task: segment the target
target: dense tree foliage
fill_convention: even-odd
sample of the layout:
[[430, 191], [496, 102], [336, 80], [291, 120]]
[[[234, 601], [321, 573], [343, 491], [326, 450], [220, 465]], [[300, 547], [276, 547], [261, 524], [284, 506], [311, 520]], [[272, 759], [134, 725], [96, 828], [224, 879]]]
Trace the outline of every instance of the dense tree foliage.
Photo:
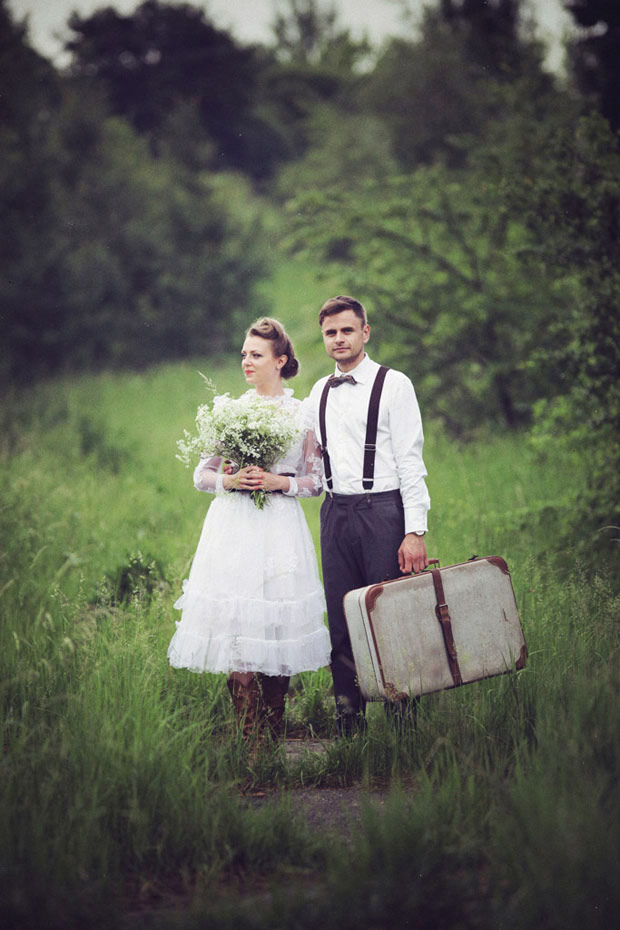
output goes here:
[[255, 210], [232, 210], [231, 186], [245, 190], [249, 204], [252, 198], [241, 179], [228, 182], [186, 166], [178, 158], [155, 155], [128, 122], [108, 115], [103, 95], [60, 79], [49, 65], [24, 44], [24, 30], [13, 26], [3, 7], [0, 71], [4, 87], [15, 87], [4, 108], [0, 142], [0, 206], [4, 229], [13, 233], [2, 237], [0, 296], [3, 333], [0, 374], [20, 381], [68, 367], [116, 364], [143, 365], [163, 358], [223, 349], [235, 340], [234, 314], [251, 303], [254, 284], [263, 271], [264, 249], [257, 234]]
[[[389, 103], [383, 119], [391, 130], [392, 152], [406, 173], [377, 177], [374, 166], [363, 177], [338, 176], [333, 158], [331, 176], [312, 154], [303, 163], [308, 190], [290, 199], [291, 245], [339, 268], [344, 288], [367, 296], [382, 344], [382, 357], [403, 365], [413, 375], [423, 397], [425, 409], [461, 436], [482, 424], [533, 425], [536, 444], [550, 456], [588, 449], [592, 484], [564, 515], [565, 525], [590, 545], [592, 529], [620, 525], [620, 465], [618, 437], [620, 433], [620, 227], [618, 141], [603, 121], [581, 119], [586, 102], [557, 89], [543, 69], [537, 44], [508, 57], [506, 68], [485, 79], [471, 55], [470, 32], [446, 27], [441, 16], [451, 3], [427, 18], [420, 40], [394, 42], [362, 89], [367, 98]], [[402, 76], [409, 93], [399, 96], [395, 76]]]
[[204, 139], [200, 154], [210, 170], [239, 170], [258, 181], [271, 177], [278, 165], [305, 152], [308, 142], [306, 123], [314, 107], [337, 96], [351, 75], [359, 58], [368, 52], [367, 44], [352, 42], [347, 31], [337, 30], [335, 11], [322, 12], [315, 0], [291, 0], [290, 14], [280, 11], [274, 23], [276, 41], [272, 50], [239, 46], [227, 33], [216, 28], [206, 18], [203, 10], [188, 3], [175, 4], [146, 0], [132, 14], [122, 15], [109, 6], [86, 18], [73, 13], [68, 23], [74, 35], [65, 45], [72, 56], [70, 74], [80, 85], [104, 89], [112, 113], [129, 121], [138, 132], [147, 136], [155, 154], [172, 144], [173, 150], [180, 135], [200, 133]]
[[511, 427], [528, 421], [533, 402], [546, 392], [545, 380], [527, 363], [545, 341], [547, 329], [560, 312], [563, 296], [540, 268], [524, 276], [522, 253], [533, 246], [529, 232], [505, 204], [500, 186], [482, 175], [475, 184], [471, 172], [459, 176], [436, 165], [388, 181], [367, 184], [362, 207], [355, 192], [323, 195], [317, 192], [297, 198], [294, 205], [299, 244], [321, 252], [323, 259], [340, 265], [342, 275], [355, 292], [366, 294], [379, 327], [373, 342], [382, 341], [382, 354], [412, 373], [423, 396], [426, 411], [440, 418], [451, 430], [461, 436], [483, 421]]
[[[505, 97], [497, 93], [497, 87], [529, 79], [530, 93], [546, 97], [553, 81], [542, 69], [542, 50], [536, 42], [523, 39], [518, 29], [518, 3], [513, 0], [491, 4], [481, 0], [469, 0], [460, 4], [453, 0], [444, 0], [438, 8], [426, 8], [418, 38], [393, 40], [368, 78], [361, 93], [364, 104], [383, 118], [391, 137], [394, 153], [404, 169], [409, 170], [422, 162], [429, 163], [441, 158], [456, 168], [463, 164], [475, 137], [483, 133], [488, 125], [504, 116]], [[467, 147], [463, 145], [463, 136], [470, 137]]]
[[143, 364], [157, 360], [164, 345], [168, 356], [182, 357], [228, 346], [231, 320], [221, 309], [246, 305], [253, 279], [260, 270], [252, 240], [252, 225], [244, 230], [227, 208], [213, 181], [206, 176], [182, 170], [174, 161], [150, 157], [147, 145], [122, 121], [98, 119], [95, 109], [74, 98], [74, 112], [67, 113], [60, 131], [72, 137], [72, 142], [82, 153], [87, 136], [91, 155], [74, 170], [59, 205], [66, 234], [65, 251], [67, 282], [64, 307], [69, 322], [64, 332], [85, 363], [112, 361]]
[[620, 128], [620, 6], [616, 0], [565, 0], [565, 6], [573, 15], [577, 24], [587, 31], [576, 41], [572, 49], [572, 67], [579, 86], [583, 93], [596, 101], [602, 113], [616, 130]]
[[277, 134], [253, 112], [253, 89], [259, 73], [259, 65], [253, 49], [239, 47], [227, 33], [217, 29], [207, 21], [202, 10], [189, 4], [172, 4], [146, 0], [130, 15], [121, 15], [112, 7], [105, 8], [89, 17], [71, 16], [68, 24], [75, 35], [67, 42], [67, 50], [72, 53], [71, 75], [83, 83], [104, 88], [113, 114], [127, 119], [139, 132], [147, 133], [155, 145], [162, 134], [166, 137], [171, 113], [181, 105], [190, 105], [208, 137], [213, 140], [212, 164], [244, 169], [249, 174], [263, 175], [271, 170], [273, 158], [277, 158]]
[[426, 14], [428, 18], [444, 22], [462, 41], [466, 59], [476, 66], [496, 77], [509, 79], [520, 72], [530, 52], [528, 44], [522, 41], [520, 35], [520, 0], [441, 0], [438, 11], [434, 13], [430, 9]]
[[3, 331], [0, 361], [0, 377], [21, 369], [29, 362], [31, 342], [37, 331], [48, 331], [55, 327], [57, 299], [61, 284], [56, 260], [56, 224], [53, 212], [53, 189], [54, 165], [48, 142], [53, 115], [60, 103], [60, 86], [53, 68], [26, 44], [24, 27], [14, 26], [3, 1], [0, 5], [0, 177], [0, 222], [3, 231], [0, 240], [0, 316]]
[[529, 223], [539, 244], [535, 262], [568, 286], [571, 298], [553, 329], [554, 340], [540, 360], [548, 365], [552, 380], [536, 410], [537, 436], [543, 445], [553, 442], [555, 454], [561, 449], [587, 449], [591, 481], [576, 512], [575, 521], [581, 532], [607, 527], [617, 539], [620, 524], [620, 141], [598, 116], [581, 121], [575, 133], [559, 133], [552, 138], [547, 152], [549, 170], [536, 178], [529, 200]]
[[[402, 110], [390, 109], [377, 121], [392, 128], [392, 162], [387, 175], [378, 170], [381, 135], [370, 123], [365, 146], [360, 146], [352, 116], [340, 126], [351, 126], [350, 155], [322, 144], [322, 161], [311, 152], [302, 162], [303, 192], [293, 196], [289, 205], [294, 246], [337, 266], [350, 288], [368, 296], [380, 325], [378, 333], [392, 359], [411, 370], [424, 396], [425, 408], [461, 435], [483, 422], [513, 427], [530, 422], [534, 402], [549, 392], [547, 371], [537, 360], [569, 298], [569, 288], [550, 278], [543, 266], [526, 265], [526, 256], [539, 247], [523, 208], [534, 179], [547, 168], [545, 147], [552, 131], [573, 126], [578, 111], [569, 97], [556, 89], [543, 69], [537, 44], [528, 51], [514, 33], [508, 54], [512, 78], [485, 77], [471, 57], [471, 30], [454, 24], [455, 4], [443, 4], [441, 9], [427, 14], [419, 40], [393, 42], [360, 93], [396, 101]], [[407, 91], [400, 98], [394, 80], [384, 80], [386, 65], [403, 79]], [[350, 169], [359, 147], [367, 158], [367, 171]], [[450, 53], [437, 57], [439, 48]]]
[[358, 57], [368, 51], [367, 43], [352, 43], [348, 31], [340, 28], [336, 6], [332, 3], [323, 9], [315, 0], [289, 0], [288, 7], [281, 7], [277, 10], [273, 26], [276, 43], [275, 48], [277, 56], [286, 61], [308, 65], [325, 65], [350, 68]]
[[417, 29], [374, 52], [339, 26], [334, 3], [324, 0], [280, 0], [270, 46], [246, 48], [211, 23], [199, 5], [146, 0], [127, 16], [105, 6], [90, 17], [71, 16], [70, 67], [61, 73], [30, 48], [25, 29], [11, 20], [5, 0], [0, 0], [0, 220], [9, 232], [0, 243], [0, 301], [3, 331], [0, 377], [6, 381], [83, 365], [136, 364], [226, 348], [237, 336], [238, 321], [259, 310], [254, 287], [265, 272], [268, 242], [259, 225], [261, 211], [280, 224], [278, 244], [305, 253], [316, 266], [339, 270], [343, 290], [357, 292], [371, 308], [375, 344], [385, 360], [405, 367], [414, 378], [427, 413], [464, 438], [480, 429], [531, 427], [542, 450], [550, 437], [556, 449], [587, 448], [592, 465], [591, 488], [569, 516], [582, 525], [620, 524], [619, 384], [620, 230], [620, 159], [617, 140], [619, 85], [617, 5], [603, 0], [565, 0], [583, 30], [570, 49], [572, 72], [564, 86], [543, 67], [544, 50], [524, 22], [525, 0], [437, 0], [426, 5]]

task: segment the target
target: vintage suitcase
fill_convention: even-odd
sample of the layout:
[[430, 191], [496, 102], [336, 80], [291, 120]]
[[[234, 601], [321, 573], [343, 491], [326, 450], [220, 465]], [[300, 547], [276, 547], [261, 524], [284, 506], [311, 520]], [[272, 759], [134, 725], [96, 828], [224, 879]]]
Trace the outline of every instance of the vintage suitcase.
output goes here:
[[395, 700], [449, 688], [525, 667], [527, 651], [508, 567], [501, 557], [493, 556], [439, 568], [435, 559], [429, 571], [349, 591], [344, 597], [344, 606], [360, 688], [367, 700]]

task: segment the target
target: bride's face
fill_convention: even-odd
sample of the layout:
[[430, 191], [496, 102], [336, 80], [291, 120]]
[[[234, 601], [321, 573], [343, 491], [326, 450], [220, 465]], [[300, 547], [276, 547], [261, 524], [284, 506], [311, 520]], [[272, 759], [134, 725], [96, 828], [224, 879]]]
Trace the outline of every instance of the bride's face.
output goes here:
[[272, 341], [251, 335], [246, 338], [241, 352], [242, 370], [248, 383], [254, 385], [259, 392], [271, 392], [275, 389], [280, 387], [281, 377], [281, 370], [286, 361], [286, 356], [274, 356]]

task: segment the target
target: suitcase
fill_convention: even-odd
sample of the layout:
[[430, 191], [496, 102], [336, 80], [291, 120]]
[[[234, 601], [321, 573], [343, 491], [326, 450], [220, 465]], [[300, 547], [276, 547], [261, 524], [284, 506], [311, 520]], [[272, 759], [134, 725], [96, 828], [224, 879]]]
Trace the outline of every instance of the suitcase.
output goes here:
[[[397, 700], [450, 688], [525, 667], [527, 651], [508, 567], [502, 557], [492, 556], [440, 568], [434, 567], [424, 572], [352, 590], [344, 596], [344, 607], [360, 689], [367, 700]], [[438, 566], [437, 560], [432, 560], [430, 566]]]

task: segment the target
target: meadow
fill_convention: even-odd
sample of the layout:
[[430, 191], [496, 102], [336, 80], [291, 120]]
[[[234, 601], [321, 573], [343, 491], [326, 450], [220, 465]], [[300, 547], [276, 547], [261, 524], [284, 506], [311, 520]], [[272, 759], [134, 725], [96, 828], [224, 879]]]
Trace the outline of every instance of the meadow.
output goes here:
[[[292, 684], [287, 723], [326, 740], [327, 751], [287, 763], [283, 753], [269, 749], [251, 758], [235, 734], [224, 680], [169, 669], [165, 653], [174, 629], [174, 603], [190, 563], [209, 501], [193, 489], [189, 472], [175, 458], [175, 440], [191, 425], [197, 404], [207, 399], [199, 370], [213, 378], [220, 392], [244, 388], [236, 358], [158, 366], [143, 372], [71, 377], [5, 395], [2, 405], [0, 539], [2, 754], [0, 761], [0, 912], [3, 926], [57, 928], [82, 926], [370, 928], [393, 926], [570, 930], [613, 926], [620, 903], [620, 866], [618, 582], [613, 562], [598, 562], [595, 538], [584, 563], [583, 549], [560, 541], [560, 518], [586, 479], [586, 461], [539, 452], [520, 434], [488, 434], [469, 444], [458, 443], [428, 422], [425, 452], [432, 503], [428, 553], [445, 564], [499, 553], [508, 561], [530, 654], [525, 670], [422, 699], [418, 719], [397, 725], [371, 706], [368, 733], [343, 743], [332, 741], [334, 721], [328, 671], [298, 676]], [[313, 314], [325, 291], [299, 269], [283, 269], [267, 294], [274, 313], [288, 323], [304, 367], [295, 387], [299, 397], [327, 369]], [[353, 786], [390, 791], [381, 815], [369, 802], [347, 836], [312, 830], [294, 806], [294, 788]], [[317, 544], [319, 501], [302, 503]], [[253, 807], [247, 797], [273, 791], [273, 800]]]

